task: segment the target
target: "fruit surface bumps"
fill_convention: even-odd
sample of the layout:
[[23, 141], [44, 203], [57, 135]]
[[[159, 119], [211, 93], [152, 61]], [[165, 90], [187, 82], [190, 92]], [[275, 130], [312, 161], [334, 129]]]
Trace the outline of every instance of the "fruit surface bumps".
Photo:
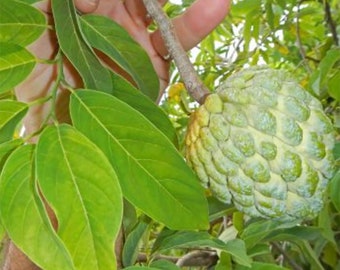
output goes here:
[[313, 218], [321, 209], [323, 205], [323, 196], [329, 180], [334, 174], [335, 166], [332, 151], [334, 144], [334, 134], [332, 124], [325, 114], [319, 101], [306, 91], [287, 73], [283, 71], [257, 67], [241, 71], [231, 76], [217, 88], [216, 92], [208, 96], [203, 104], [193, 113], [186, 136], [186, 157], [187, 161], [197, 174], [202, 184], [211, 190], [212, 194], [221, 201], [227, 203], [233, 203], [237, 209], [253, 217], [262, 217], [289, 221], [304, 218]]

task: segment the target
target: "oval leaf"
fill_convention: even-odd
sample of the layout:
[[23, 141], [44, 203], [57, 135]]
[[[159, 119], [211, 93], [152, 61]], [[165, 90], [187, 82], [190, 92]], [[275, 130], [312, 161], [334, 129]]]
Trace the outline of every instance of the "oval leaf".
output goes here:
[[[0, 42], [9, 42], [17, 44], [22, 46], [26, 46], [36, 40], [42, 33], [46, 28], [46, 21], [45, 17], [42, 12], [28, 4], [22, 2], [16, 1], [2, 0], [0, 3]], [[0, 45], [1, 51], [4, 49]], [[33, 1], [29, 1], [30, 3]]]
[[208, 225], [208, 213], [207, 204], [203, 190], [194, 174], [168, 139], [140, 113], [118, 99], [104, 93], [86, 90], [82, 90], [72, 93], [70, 107], [71, 117], [76, 128], [97, 144], [106, 155], [117, 172], [124, 195], [130, 202], [154, 219], [163, 223], [167, 226], [174, 229], [205, 229]]
[[338, 70], [328, 82], [328, 86], [329, 90], [328, 91], [330, 95], [331, 96], [336, 100], [339, 102], [340, 102], [340, 88], [339, 90], [340, 82], [340, 71]]
[[161, 243], [158, 243], [158, 251], [162, 251], [171, 249], [182, 248], [188, 249], [193, 248], [203, 247], [207, 247], [224, 251], [232, 255], [235, 260], [240, 264], [246, 266], [251, 266], [251, 260], [248, 256], [246, 252], [246, 248], [245, 244], [242, 240], [238, 239], [234, 239], [229, 241], [225, 243], [206, 232], [198, 232], [182, 231], [164, 238]]
[[4, 164], [11, 152], [22, 144], [23, 144], [23, 140], [19, 139], [17, 139], [15, 140], [7, 141], [7, 142], [0, 144], [0, 171], [2, 171], [2, 168]]
[[116, 175], [106, 158], [98, 148], [84, 136], [70, 126], [63, 125], [56, 127], [49, 127], [42, 133], [38, 142], [36, 158], [37, 174], [42, 191], [58, 218], [58, 234], [64, 242], [73, 258], [76, 268], [84, 270], [107, 270], [116, 269], [115, 255], [113, 249], [115, 239], [119, 230], [122, 216], [122, 198]]
[[143, 237], [149, 228], [150, 224], [143, 220], [140, 220], [133, 230], [130, 232], [126, 238], [123, 249], [122, 257], [123, 265], [126, 266], [131, 266], [135, 263], [138, 256], [138, 253], [140, 249], [140, 243]]
[[42, 202], [38, 196], [34, 180], [34, 172], [32, 164], [33, 160], [33, 147], [30, 145], [25, 145], [12, 153], [5, 164], [1, 177], [0, 186], [0, 211], [1, 221], [9, 236], [15, 244], [27, 254], [30, 259], [43, 269], [47, 270], [64, 269], [75, 269], [70, 256], [63, 244], [56, 234], [47, 216]]
[[113, 60], [127, 72], [128, 72], [137, 84], [139, 88], [142, 92], [153, 100], [157, 100], [159, 89], [159, 80], [157, 75], [147, 53], [145, 51], [137, 42], [132, 39], [127, 31], [117, 23], [104, 16], [94, 15], [85, 15], [80, 18], [81, 26], [85, 36], [90, 45], [103, 52]]
[[254, 262], [253, 264], [252, 262], [251, 268], [238, 266], [234, 269], [239, 270], [250, 270], [248, 269], [255, 270], [288, 270], [292, 268], [287, 268], [280, 265], [277, 265], [269, 263], [258, 262]]
[[78, 25], [78, 20], [75, 8], [72, 0], [52, 0], [52, 8], [58, 42], [63, 52], [80, 74], [86, 87], [110, 93], [112, 92], [112, 82], [109, 70], [102, 65], [92, 50], [86, 43], [81, 35], [81, 32]]
[[146, 96], [136, 89], [130, 84], [125, 80], [116, 74], [112, 73], [114, 84], [114, 90], [112, 94], [135, 109], [142, 114], [170, 139], [170, 141], [173, 142], [176, 147], [178, 146], [178, 139], [176, 131], [173, 125], [163, 110], [153, 102]]
[[25, 115], [28, 109], [27, 105], [23, 103], [11, 100], [0, 100], [0, 143], [4, 142], [13, 138], [13, 135], [18, 124], [22, 119]]
[[330, 192], [330, 194], [331, 200], [338, 212], [340, 213], [340, 198], [339, 194], [340, 188], [340, 169], [331, 181], [329, 190]]
[[33, 69], [35, 65], [36, 61], [33, 55], [24, 48], [18, 45], [9, 43], [0, 43], [0, 79], [0, 93], [7, 91], [14, 87], [25, 79], [30, 73]]

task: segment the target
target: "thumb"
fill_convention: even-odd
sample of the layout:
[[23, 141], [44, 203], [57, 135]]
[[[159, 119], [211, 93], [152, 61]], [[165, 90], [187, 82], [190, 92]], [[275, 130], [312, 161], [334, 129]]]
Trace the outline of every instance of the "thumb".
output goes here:
[[74, 2], [76, 7], [80, 12], [85, 13], [89, 13], [95, 11], [97, 8], [100, 0], [75, 0]]

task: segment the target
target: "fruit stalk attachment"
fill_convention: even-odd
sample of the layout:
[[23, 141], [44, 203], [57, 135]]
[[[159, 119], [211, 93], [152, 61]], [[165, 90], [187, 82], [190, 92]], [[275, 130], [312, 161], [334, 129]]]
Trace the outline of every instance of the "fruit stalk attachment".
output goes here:
[[210, 94], [210, 90], [206, 87], [198, 76], [189, 59], [185, 51], [180, 43], [175, 31], [174, 27], [171, 21], [164, 12], [157, 0], [143, 0], [145, 6], [149, 15], [151, 16], [158, 26], [160, 32], [170, 56], [174, 60], [179, 72], [188, 92], [195, 100], [201, 104], [203, 104], [206, 96]]

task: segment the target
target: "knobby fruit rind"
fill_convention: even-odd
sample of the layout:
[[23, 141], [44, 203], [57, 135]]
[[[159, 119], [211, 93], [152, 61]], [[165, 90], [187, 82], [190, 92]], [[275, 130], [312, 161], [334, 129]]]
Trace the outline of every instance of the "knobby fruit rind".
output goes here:
[[203, 185], [211, 190], [212, 194], [221, 201], [227, 203], [233, 202], [237, 209], [253, 217], [260, 217], [276, 219], [287, 221], [298, 219], [307, 219], [315, 217], [322, 207], [324, 194], [329, 180], [333, 175], [335, 170], [335, 164], [332, 152], [334, 145], [334, 133], [332, 124], [325, 114], [319, 101], [306, 91], [286, 72], [265, 67], [257, 67], [243, 70], [231, 76], [217, 88], [216, 92], [208, 96], [203, 104], [193, 113], [186, 136], [186, 157], [187, 161], [197, 174]]

